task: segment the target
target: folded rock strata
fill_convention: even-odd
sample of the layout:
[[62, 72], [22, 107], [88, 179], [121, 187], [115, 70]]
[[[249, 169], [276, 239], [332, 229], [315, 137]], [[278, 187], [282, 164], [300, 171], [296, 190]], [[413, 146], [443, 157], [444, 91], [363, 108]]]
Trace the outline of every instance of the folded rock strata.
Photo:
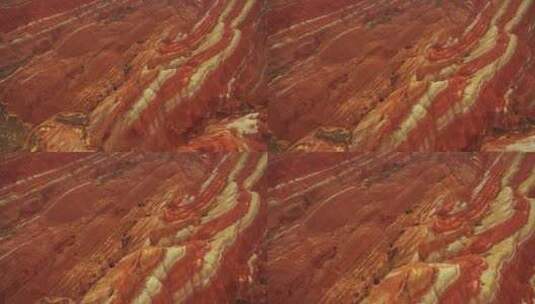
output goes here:
[[289, 155], [274, 157], [269, 168], [268, 207], [267, 265], [266, 270], [269, 303], [531, 303], [534, 295], [533, 279], [535, 275], [535, 155], [516, 153], [447, 153], [443, 154], [403, 153], [389, 153], [385, 155], [344, 153], [315, 153], [307, 156]]
[[0, 267], [5, 274], [0, 281], [0, 299], [7, 303], [313, 303], [529, 303], [534, 294], [535, 204], [535, 155], [518, 153], [319, 153], [270, 155], [254, 153], [204, 154], [197, 153], [63, 153], [5, 154], [0, 161]]
[[163, 154], [38, 153], [34, 154], [11, 154], [2, 158], [0, 168], [0, 239], [0, 268], [3, 274], [0, 284], [0, 299], [6, 303], [232, 303], [236, 300], [262, 297], [261, 291], [256, 295], [250, 285], [258, 276], [257, 265], [264, 257], [258, 248], [265, 231], [266, 211], [263, 192], [263, 173], [267, 166], [267, 155], [255, 153], [206, 155], [197, 153]]
[[[160, 151], [189, 150], [220, 151], [266, 150], [263, 142], [265, 117], [262, 80], [265, 65], [264, 42], [264, 0], [201, 0], [144, 1], [138, 0], [52, 0], [47, 2], [37, 1], [5, 1], [0, 6], [0, 100], [11, 113], [27, 124], [28, 138], [18, 144], [31, 151], [85, 151], [96, 150], [115, 151], [138, 150]], [[83, 117], [84, 125], [61, 118], [67, 116]], [[238, 122], [248, 120], [245, 126]]]
[[509, 140], [514, 141], [523, 130], [533, 126], [535, 115], [533, 84], [533, 24], [535, 17], [535, 6], [531, 0], [457, 1], [361, 1], [341, 0], [336, 2], [321, 0], [303, 1], [273, 0], [268, 16], [268, 64], [269, 126], [275, 136], [278, 149], [301, 151], [455, 151], [481, 149], [482, 142], [511, 134]]
[[[23, 137], [19, 128], [3, 122], [1, 128], [14, 135], [15, 142], [3, 145], [3, 150], [25, 149], [34, 151], [143, 150], [159, 151], [280, 150], [303, 151], [440, 151], [484, 150], [493, 140], [516, 142], [525, 150], [525, 133], [534, 128], [533, 55], [534, 43], [532, 27], [535, 11], [532, 0], [451, 1], [301, 0], [173, 0], [169, 1], [113, 0], [52, 0], [48, 2], [12, 0], [0, 5], [0, 99], [10, 114], [24, 123]], [[67, 116], [83, 116], [83, 126], [61, 118]]]
[[[418, 1], [406, 0], [7, 0], [0, 3], [0, 270], [0, 303], [532, 303], [535, 298], [535, 155], [518, 153], [535, 151], [535, 38], [535, 0]], [[465, 154], [451, 151], [485, 151]]]

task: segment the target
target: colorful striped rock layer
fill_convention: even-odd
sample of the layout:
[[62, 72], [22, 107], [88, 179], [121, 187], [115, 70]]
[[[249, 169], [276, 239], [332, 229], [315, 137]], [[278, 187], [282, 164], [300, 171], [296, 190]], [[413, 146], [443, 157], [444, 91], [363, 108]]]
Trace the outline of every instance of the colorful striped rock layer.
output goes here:
[[38, 153], [34, 154], [11, 154], [0, 159], [0, 299], [1, 303], [232, 303], [241, 300], [264, 298], [262, 291], [251, 286], [257, 281], [259, 261], [263, 259], [259, 246], [265, 232], [266, 214], [263, 191], [263, 177], [267, 164], [267, 154], [163, 154]]
[[[300, 151], [448, 151], [479, 150], [483, 141], [491, 141], [494, 136], [524, 143], [516, 149], [535, 151], [535, 143], [527, 133], [535, 124], [535, 80], [534, 39], [535, 6], [532, 0], [417, 1], [411, 0], [272, 0], [268, 17], [268, 70], [266, 79], [270, 98], [268, 120], [278, 149]], [[493, 149], [503, 146], [492, 142], [487, 145]]]
[[11, 118], [12, 124], [0, 120], [0, 140], [3, 150], [25, 149], [35, 151], [85, 151], [94, 150], [117, 151], [134, 150], [155, 151], [200, 150], [204, 151], [225, 150], [237, 151], [266, 149], [263, 141], [266, 118], [261, 94], [262, 72], [265, 66], [263, 18], [265, 8], [263, 0], [172, 0], [168, 1], [118, 0], [34, 0], [24, 1], [11, 0], [0, 3], [0, 101]]
[[515, 304], [532, 303], [535, 291], [535, 155], [518, 153], [400, 153], [381, 154], [333, 153], [288, 154], [269, 157], [265, 154], [135, 153], [63, 153], [9, 154], [2, 157], [0, 163], [0, 298], [1, 303], [305, 303], [510, 303]]
[[226, 151], [265, 150], [286, 151], [449, 151], [510, 149], [525, 151], [535, 151], [532, 134], [535, 129], [535, 67], [533, 58], [535, 10], [534, 0], [416, 1], [410, 0], [101, 0], [9, 0], [0, 4], [0, 142], [1, 150], [62, 151], [102, 150], [107, 151]]
[[341, 154], [317, 153], [304, 156], [288, 155], [272, 157], [268, 171], [269, 187], [267, 191], [268, 212], [267, 265], [263, 267], [268, 284], [268, 303], [330, 303], [399, 304], [408, 303], [533, 303], [535, 296], [535, 155], [511, 153], [439, 153]]

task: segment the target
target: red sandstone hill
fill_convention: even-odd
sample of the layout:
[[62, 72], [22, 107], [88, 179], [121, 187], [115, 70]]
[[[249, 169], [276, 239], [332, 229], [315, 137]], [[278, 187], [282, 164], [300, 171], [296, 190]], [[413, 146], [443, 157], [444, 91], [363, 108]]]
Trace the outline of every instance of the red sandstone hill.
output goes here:
[[391, 153], [387, 154], [313, 153], [305, 156], [294, 154], [271, 157], [268, 173], [269, 186], [267, 192], [268, 210], [267, 265], [263, 267], [268, 285], [268, 303], [494, 303], [533, 303], [535, 293], [535, 155], [508, 153]]
[[222, 154], [176, 153], [168, 154], [35, 153], [31, 154], [11, 154], [0, 158], [0, 303], [232, 303], [236, 300], [262, 299], [262, 290], [250, 286], [257, 281], [259, 261], [264, 259], [259, 246], [265, 231], [266, 215], [263, 174], [267, 164], [267, 154]]
[[[270, 98], [268, 118], [270, 128], [280, 149], [304, 151], [450, 151], [487, 149], [493, 150], [504, 145], [492, 143], [492, 137], [500, 136], [510, 140], [509, 149], [534, 151], [533, 124], [535, 120], [534, 60], [535, 42], [532, 31], [535, 18], [535, 6], [531, 0], [502, 0], [480, 1], [341, 0], [337, 1], [313, 0], [272, 0], [268, 17], [268, 68], [267, 85]], [[521, 145], [514, 146], [514, 141], [523, 141]], [[490, 142], [481, 147], [483, 139]]]
[[3, 303], [316, 303], [530, 303], [535, 295], [535, 155], [518, 153], [321, 153], [270, 155], [265, 154], [135, 153], [14, 153], [0, 158], [0, 298]]
[[368, 0], [74, 0], [23, 1], [11, 0], [0, 3], [0, 146], [2, 150], [61, 151], [103, 150], [108, 151], [220, 151], [269, 150], [284, 151], [432, 151], [499, 150], [533, 151], [535, 136], [534, 43], [532, 27], [535, 16], [535, 6], [532, 0], [482, 0], [460, 1]]
[[[2, 130], [4, 134], [27, 132], [24, 136], [3, 136], [5, 150], [23, 147], [33, 151], [82, 151], [95, 150], [118, 151], [132, 150], [157, 151], [194, 150], [211, 151], [226, 150], [237, 151], [266, 149], [263, 140], [265, 115], [263, 101], [259, 96], [262, 92], [262, 72], [265, 65], [263, 18], [265, 8], [263, 1], [249, 0], [224, 1], [200, 0], [144, 1], [136, 0], [14, 1], [0, 2], [0, 101], [19, 124], [12, 123]], [[8, 124], [0, 120], [0, 125]]]

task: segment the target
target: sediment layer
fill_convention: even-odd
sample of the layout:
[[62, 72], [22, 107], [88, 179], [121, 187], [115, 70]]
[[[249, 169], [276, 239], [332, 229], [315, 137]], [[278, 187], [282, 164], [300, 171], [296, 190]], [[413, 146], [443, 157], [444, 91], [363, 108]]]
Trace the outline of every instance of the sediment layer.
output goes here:
[[261, 240], [265, 232], [266, 214], [263, 191], [263, 175], [267, 165], [267, 154], [232, 154], [204, 155], [197, 153], [165, 154], [37, 153], [33, 154], [17, 154], [3, 157], [0, 163], [0, 267], [4, 273], [0, 286], [0, 299], [7, 303], [231, 303], [235, 301], [263, 297], [262, 291], [256, 291], [250, 286], [258, 279], [257, 264], [264, 258], [259, 250]]
[[267, 191], [269, 208], [266, 273], [269, 303], [531, 303], [534, 293], [533, 284], [535, 257], [535, 156], [530, 154], [502, 153], [428, 153], [350, 154], [315, 153], [307, 156], [289, 155], [280, 156], [273, 160], [269, 168], [270, 185]]

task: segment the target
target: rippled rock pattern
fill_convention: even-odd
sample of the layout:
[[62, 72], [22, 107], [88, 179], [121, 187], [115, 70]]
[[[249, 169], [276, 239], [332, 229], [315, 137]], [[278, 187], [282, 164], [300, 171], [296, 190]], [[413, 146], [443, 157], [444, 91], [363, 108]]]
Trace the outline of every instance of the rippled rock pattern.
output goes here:
[[321, 303], [406, 304], [414, 303], [535, 303], [535, 152], [535, 132], [535, 0], [19, 0], [0, 0], [0, 303], [227, 303], [232, 304]]
[[2, 157], [0, 164], [0, 266], [3, 274], [0, 284], [0, 303], [231, 303], [251, 297], [259, 300], [263, 295], [250, 286], [257, 277], [257, 265], [263, 258], [258, 249], [265, 230], [266, 214], [263, 191], [263, 173], [267, 166], [267, 154], [162, 154], [38, 153], [34, 154], [12, 154]]
[[9, 111], [27, 124], [26, 128], [31, 134], [19, 144], [33, 151], [85, 151], [94, 150], [117, 151], [133, 150], [156, 151], [223, 150], [227, 151], [264, 150], [265, 112], [261, 96], [263, 72], [265, 66], [264, 41], [264, 2], [260, 0], [173, 0], [169, 1], [115, 0], [70, 0], [24, 1], [10, 0], [0, 3], [0, 102], [4, 103]]
[[[431, 151], [494, 150], [504, 148], [503, 141], [512, 141], [504, 146], [517, 151], [534, 151], [533, 135], [535, 114], [533, 23], [535, 19], [535, 6], [531, 0], [452, 1], [310, 0], [272, 0], [268, 17], [268, 65], [269, 125], [276, 138], [276, 146], [282, 150], [309, 151]], [[498, 143], [492, 142], [495, 137], [499, 138]]]
[[535, 144], [534, 38], [535, 7], [532, 0], [450, 1], [378, 0], [149, 0], [75, 0], [23, 1], [11, 0], [0, 3], [0, 100], [19, 123], [15, 126], [0, 121], [0, 128], [13, 133], [15, 141], [4, 145], [3, 150], [23, 149], [34, 151], [142, 150], [159, 151], [242, 151], [246, 150], [303, 151], [427, 151], [501, 150], [533, 151]]
[[268, 257], [265, 274], [268, 279], [268, 303], [532, 303], [534, 295], [535, 265], [535, 155], [514, 153], [435, 153], [341, 154], [315, 153], [304, 155], [283, 155], [270, 158], [268, 198], [268, 234], [266, 245]]

